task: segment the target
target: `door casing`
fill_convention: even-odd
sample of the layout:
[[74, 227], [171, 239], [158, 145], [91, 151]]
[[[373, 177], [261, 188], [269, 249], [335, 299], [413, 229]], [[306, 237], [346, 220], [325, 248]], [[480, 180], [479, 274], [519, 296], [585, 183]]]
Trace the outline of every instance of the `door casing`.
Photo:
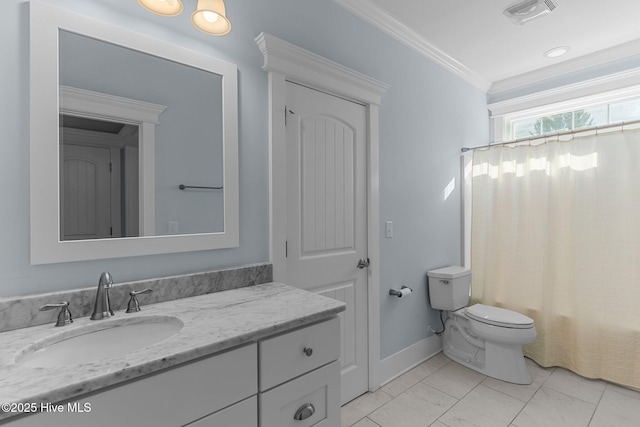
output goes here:
[[367, 118], [367, 246], [370, 263], [368, 270], [368, 325], [369, 391], [380, 388], [380, 303], [379, 208], [379, 108], [382, 96], [389, 86], [374, 79], [266, 33], [261, 33], [255, 40], [264, 56], [264, 69], [268, 74], [269, 136], [270, 244], [270, 260], [273, 265], [273, 279], [286, 284], [286, 208], [287, 204], [286, 189], [286, 138], [285, 121], [286, 95], [285, 82], [290, 81], [365, 105]]

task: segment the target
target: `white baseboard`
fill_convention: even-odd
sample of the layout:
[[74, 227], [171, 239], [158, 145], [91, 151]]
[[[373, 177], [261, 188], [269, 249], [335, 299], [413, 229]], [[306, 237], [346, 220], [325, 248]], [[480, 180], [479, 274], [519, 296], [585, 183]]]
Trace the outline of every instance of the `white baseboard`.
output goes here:
[[442, 339], [435, 334], [415, 343], [384, 359], [380, 360], [378, 368], [378, 373], [379, 387], [389, 382], [411, 369], [442, 351]]

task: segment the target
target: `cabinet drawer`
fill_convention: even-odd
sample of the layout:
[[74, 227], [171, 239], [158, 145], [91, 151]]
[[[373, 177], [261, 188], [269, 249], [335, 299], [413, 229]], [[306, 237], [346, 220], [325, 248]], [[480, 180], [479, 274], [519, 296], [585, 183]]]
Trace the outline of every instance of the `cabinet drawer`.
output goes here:
[[257, 390], [257, 345], [253, 344], [204, 359], [183, 365], [84, 397], [76, 401], [81, 409], [85, 403], [90, 403], [90, 410], [83, 413], [69, 412], [66, 402], [64, 412], [43, 412], [19, 419], [10, 426], [41, 427], [129, 426], [144, 427], [155, 427], [160, 426], [175, 427], [182, 426], [256, 394]]
[[339, 358], [340, 354], [340, 339], [339, 320], [337, 317], [327, 321], [259, 342], [260, 360], [260, 390], [264, 391]]
[[257, 397], [254, 396], [246, 400], [238, 403], [188, 425], [184, 427], [230, 427], [234, 426], [251, 427], [258, 427], [257, 410]]
[[[334, 362], [259, 395], [260, 405], [260, 427], [340, 427], [340, 373], [339, 360]], [[303, 420], [298, 420], [294, 418], [298, 410], [305, 407], [309, 408], [313, 406], [313, 414]]]

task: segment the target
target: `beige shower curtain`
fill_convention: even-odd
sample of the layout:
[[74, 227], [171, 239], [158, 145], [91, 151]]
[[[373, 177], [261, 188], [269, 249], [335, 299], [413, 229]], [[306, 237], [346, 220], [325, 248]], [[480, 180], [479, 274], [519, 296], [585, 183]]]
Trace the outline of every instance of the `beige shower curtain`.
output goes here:
[[473, 160], [471, 256], [472, 266], [472, 300], [518, 311], [534, 319], [539, 338], [525, 348], [525, 355], [544, 366], [562, 366], [588, 378], [600, 378], [640, 389], [640, 130], [625, 130], [578, 138], [563, 142], [549, 142], [535, 146], [499, 147], [475, 151]]

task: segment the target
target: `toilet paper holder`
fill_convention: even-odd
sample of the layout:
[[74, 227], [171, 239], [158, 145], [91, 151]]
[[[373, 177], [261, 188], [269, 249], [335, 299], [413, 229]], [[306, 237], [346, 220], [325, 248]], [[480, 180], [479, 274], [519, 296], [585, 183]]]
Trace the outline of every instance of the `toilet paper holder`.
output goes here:
[[389, 291], [389, 295], [393, 296], [402, 297], [403, 295], [407, 295], [413, 292], [414, 291], [410, 288], [406, 286], [401, 286], [400, 290], [390, 289]]

